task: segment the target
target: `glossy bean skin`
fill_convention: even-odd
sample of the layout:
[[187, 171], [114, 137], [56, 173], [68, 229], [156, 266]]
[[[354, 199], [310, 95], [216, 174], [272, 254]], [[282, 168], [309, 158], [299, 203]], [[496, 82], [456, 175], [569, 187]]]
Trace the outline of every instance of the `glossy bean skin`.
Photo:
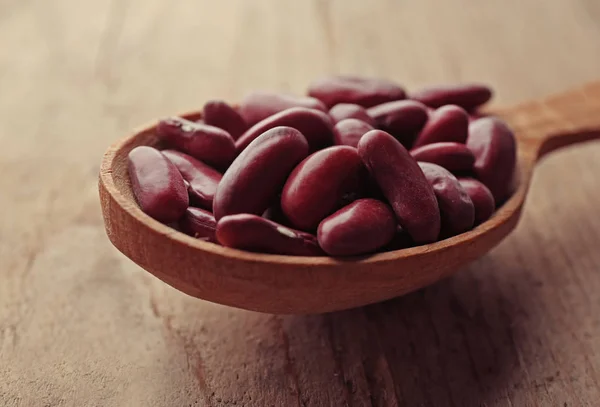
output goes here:
[[437, 200], [433, 190], [416, 161], [412, 158], [406, 149], [392, 135], [380, 130], [373, 130], [364, 135], [358, 143], [358, 152], [365, 165], [392, 207], [399, 224], [405, 229], [415, 243], [420, 244], [433, 242], [437, 240], [440, 232], [440, 214]]
[[158, 221], [165, 223], [175, 222], [182, 217], [189, 204], [188, 194], [182, 177], [175, 165], [164, 156], [160, 151], [148, 146], [138, 146], [130, 151], [128, 155], [128, 171], [134, 195], [142, 211]]
[[374, 127], [376, 122], [372, 119], [369, 115], [364, 107], [356, 104], [346, 103], [340, 103], [332, 107], [329, 111], [329, 115], [333, 120], [335, 124], [345, 119], [351, 118], [360, 120]]
[[308, 155], [308, 143], [306, 139], [298, 130], [288, 127], [275, 127], [258, 136], [234, 161], [224, 174], [217, 189], [213, 204], [213, 212], [217, 220], [227, 215], [245, 213], [260, 215], [273, 204], [288, 176], [297, 164]]
[[419, 165], [428, 181], [432, 187], [437, 198], [441, 216], [442, 226], [441, 237], [444, 238], [460, 234], [473, 228], [475, 219], [475, 209], [469, 195], [462, 187], [457, 178], [448, 171], [442, 167], [432, 163], [418, 162]]
[[408, 149], [412, 146], [415, 139], [429, 118], [427, 109], [423, 104], [413, 101], [405, 100], [403, 101], [398, 101], [381, 104], [368, 109], [368, 113], [375, 121], [376, 127], [391, 134], [396, 138]]
[[266, 253], [286, 255], [305, 256], [319, 256], [323, 254], [314, 235], [289, 228], [262, 217], [250, 214], [237, 214], [223, 217], [217, 222], [216, 237], [218, 242], [224, 246], [243, 250]]
[[302, 107], [327, 112], [326, 106], [320, 101], [314, 98], [267, 91], [254, 91], [244, 97], [240, 105], [240, 114], [244, 119], [248, 126], [252, 126], [270, 116], [290, 108], [297, 107]]
[[335, 124], [333, 132], [334, 136], [334, 144], [351, 146], [356, 148], [361, 137], [369, 131], [373, 130], [375, 128], [367, 123], [359, 119], [349, 118], [350, 119], [345, 119]]
[[318, 242], [322, 249], [330, 256], [351, 256], [371, 253], [389, 244], [395, 236], [397, 223], [392, 210], [388, 205], [375, 199], [365, 198], [356, 201], [342, 208], [323, 220], [318, 227]]
[[322, 101], [328, 108], [340, 103], [352, 103], [365, 107], [369, 107], [391, 101], [405, 99], [406, 93], [402, 87], [388, 80], [376, 78], [370, 78], [340, 75], [342, 76], [331, 76], [320, 78], [314, 81], [309, 85], [308, 94], [313, 97]]
[[204, 209], [193, 207], [188, 207], [184, 215], [179, 222], [179, 226], [182, 231], [187, 234], [198, 239], [212, 242], [216, 242], [215, 234], [216, 228], [216, 221], [212, 213]]
[[491, 88], [482, 84], [472, 83], [464, 83], [466, 84], [448, 85], [441, 85], [424, 88], [414, 93], [410, 94], [409, 98], [420, 102], [428, 106], [435, 108], [445, 105], [457, 105], [468, 111], [471, 111], [489, 101], [493, 94]]
[[472, 122], [469, 127], [469, 137], [467, 141], [467, 146], [475, 155], [474, 171], [478, 179], [489, 188], [494, 197], [496, 204], [500, 204], [510, 196], [513, 186], [513, 180], [516, 164], [516, 141], [513, 133], [503, 120], [497, 118], [487, 117]]
[[218, 171], [186, 154], [175, 150], [163, 150], [162, 152], [177, 168], [186, 182], [189, 195], [192, 203], [205, 209], [212, 210], [213, 201], [216, 190], [222, 176]]
[[494, 198], [491, 192], [484, 184], [473, 178], [459, 178], [460, 183], [471, 199], [474, 205], [475, 211], [475, 223], [476, 225], [484, 222], [491, 217], [495, 210], [495, 203]]
[[330, 117], [322, 111], [300, 107], [294, 107], [275, 114], [259, 122], [246, 131], [235, 143], [237, 154], [241, 153], [251, 142], [266, 131], [275, 127], [284, 126], [294, 128], [301, 132], [309, 143], [310, 151], [316, 151], [333, 143], [333, 123]]
[[472, 170], [475, 161], [475, 157], [471, 150], [464, 144], [453, 142], [438, 142], [415, 148], [410, 151], [411, 156], [417, 161], [434, 163], [445, 168], [451, 172], [463, 172]]
[[433, 143], [442, 142], [449, 142], [466, 143], [468, 135], [469, 117], [466, 111], [460, 107], [452, 105], [447, 105], [435, 110], [431, 113], [427, 122], [415, 140], [413, 147], [414, 148]]
[[157, 127], [157, 133], [168, 145], [192, 156], [218, 169], [224, 169], [231, 163], [236, 154], [235, 149], [234, 140], [225, 130], [202, 123], [193, 122], [178, 117], [174, 117], [160, 121]]
[[247, 130], [248, 126], [242, 116], [231, 106], [227, 102], [220, 100], [209, 100], [203, 107], [202, 117], [204, 123], [220, 128], [228, 132], [235, 141]]
[[297, 166], [286, 181], [281, 198], [281, 209], [293, 226], [301, 230], [312, 231], [316, 229], [320, 221], [339, 208], [347, 196], [358, 196], [364, 191], [364, 181], [367, 174], [356, 149], [348, 146], [334, 146], [316, 152], [305, 159]]

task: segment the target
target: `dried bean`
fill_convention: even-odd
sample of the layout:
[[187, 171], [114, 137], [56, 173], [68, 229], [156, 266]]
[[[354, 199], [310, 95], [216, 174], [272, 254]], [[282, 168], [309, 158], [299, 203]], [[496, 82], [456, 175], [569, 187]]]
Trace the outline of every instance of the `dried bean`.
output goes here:
[[400, 143], [388, 133], [380, 130], [373, 130], [363, 136], [358, 145], [358, 151], [361, 158], [386, 197], [393, 209], [399, 224], [407, 231], [416, 244], [427, 243], [437, 240], [440, 230], [440, 215], [436, 197], [429, 183], [417, 163]]
[[472, 83], [468, 84], [448, 85], [440, 85], [425, 88], [409, 95], [410, 99], [416, 100], [421, 102], [428, 106], [436, 108], [445, 105], [452, 104], [460, 106], [466, 110], [470, 111], [485, 103], [491, 99], [492, 95], [492, 90], [487, 86], [481, 84]]
[[475, 212], [474, 205], [468, 194], [461, 186], [457, 178], [444, 168], [432, 163], [418, 162], [419, 165], [428, 181], [432, 187], [438, 202], [441, 216], [442, 226], [441, 236], [446, 237], [453, 236], [468, 231], [473, 227], [474, 223]]
[[489, 117], [473, 121], [469, 127], [469, 137], [467, 141], [467, 146], [475, 155], [474, 171], [478, 179], [490, 189], [497, 204], [502, 203], [511, 194], [516, 163], [516, 141], [513, 133], [503, 120], [497, 118]]
[[452, 172], [460, 172], [472, 170], [475, 159], [475, 157], [469, 148], [463, 144], [452, 142], [438, 142], [421, 146], [410, 151], [411, 156], [417, 161], [428, 162], [436, 164], [441, 166]]
[[218, 185], [222, 177], [221, 173], [188, 155], [174, 150], [163, 150], [162, 152], [177, 168], [186, 182], [189, 195], [191, 199], [192, 203], [206, 209], [212, 210], [214, 196]]
[[318, 256], [324, 254], [319, 247], [315, 236], [307, 233], [291, 229], [264, 218], [250, 214], [239, 214], [222, 217], [217, 223], [216, 236], [218, 241], [224, 246], [245, 250], [266, 253], [301, 256]]
[[202, 116], [204, 123], [220, 128], [228, 132], [234, 140], [238, 139], [242, 133], [246, 131], [248, 127], [243, 118], [234, 108], [224, 101], [218, 100], [211, 100], [204, 104]]
[[240, 113], [244, 119], [248, 126], [252, 126], [270, 116], [290, 108], [297, 107], [301, 107], [319, 110], [327, 113], [327, 107], [320, 101], [311, 97], [306, 97], [266, 91], [255, 91], [245, 96], [240, 105]]
[[326, 106], [331, 107], [340, 103], [350, 103], [357, 104], [364, 107], [369, 107], [391, 101], [405, 99], [406, 94], [403, 88], [393, 82], [383, 79], [358, 77], [354, 76], [328, 76], [313, 81], [309, 86], [308, 94], [313, 97], [322, 101]]
[[495, 208], [495, 203], [493, 195], [487, 187], [482, 183], [472, 178], [459, 178], [460, 184], [467, 193], [473, 202], [475, 210], [475, 224], [479, 224], [484, 222], [490, 218], [494, 212]]
[[367, 132], [374, 129], [372, 126], [367, 123], [357, 119], [349, 118], [336, 123], [333, 130], [334, 136], [334, 143], [337, 145], [345, 145], [353, 147], [357, 146], [360, 139]]
[[407, 101], [398, 101], [381, 104], [368, 109], [368, 113], [374, 120], [378, 128], [389, 133], [399, 140], [406, 148], [410, 148], [419, 133], [427, 121], [428, 117], [428, 112], [425, 106], [418, 102], [405, 100]]
[[294, 107], [275, 114], [259, 122], [246, 131], [235, 143], [237, 154], [241, 153], [252, 141], [269, 129], [280, 126], [285, 126], [294, 128], [301, 132], [307, 140], [311, 151], [316, 151], [324, 147], [332, 144], [333, 138], [333, 124], [331, 118], [325, 113], [318, 110], [299, 107]]
[[392, 209], [386, 204], [377, 200], [367, 198], [358, 200], [344, 207], [323, 220], [320, 224], [318, 230], [318, 241], [323, 250], [331, 256], [350, 256], [371, 253], [387, 245], [394, 237], [397, 225]]
[[239, 213], [262, 214], [272, 204], [293, 168], [308, 155], [308, 143], [306, 139], [298, 130], [288, 127], [277, 127], [267, 131], [255, 139], [234, 161], [225, 173], [217, 189], [213, 205], [213, 211], [217, 221], [224, 216]]
[[167, 223], [177, 221], [184, 213], [189, 204], [189, 200], [182, 176], [173, 163], [166, 158], [160, 151], [148, 146], [138, 146], [130, 151], [128, 158], [128, 171], [134, 195], [142, 211], [160, 222]]
[[216, 225], [216, 221], [212, 213], [203, 209], [194, 207], [188, 207], [182, 219], [180, 220], [179, 225], [183, 232], [198, 239], [212, 242], [216, 242], [215, 235]]
[[344, 198], [358, 196], [363, 192], [365, 179], [367, 174], [356, 149], [348, 146], [333, 146], [317, 152], [309, 156], [296, 167], [289, 177], [284, 187], [281, 199], [281, 206], [284, 213], [294, 227], [304, 230], [311, 231], [316, 229], [320, 221], [339, 208], [344, 201]]
[[360, 120], [372, 126], [376, 126], [374, 120], [370, 117], [365, 108], [361, 106], [356, 104], [345, 103], [335, 104], [329, 111], [329, 114], [335, 123], [337, 123], [345, 119], [352, 118]]
[[204, 162], [219, 169], [226, 168], [231, 162], [235, 156], [235, 147], [233, 138], [223, 129], [205, 124], [193, 122], [181, 118], [175, 117], [160, 121], [157, 127], [157, 134], [171, 146]]
[[416, 139], [413, 148], [419, 147], [425, 145], [438, 142], [449, 142], [466, 143], [468, 135], [469, 117], [465, 110], [457, 106], [451, 105], [440, 107], [440, 108], [431, 113], [427, 122]]

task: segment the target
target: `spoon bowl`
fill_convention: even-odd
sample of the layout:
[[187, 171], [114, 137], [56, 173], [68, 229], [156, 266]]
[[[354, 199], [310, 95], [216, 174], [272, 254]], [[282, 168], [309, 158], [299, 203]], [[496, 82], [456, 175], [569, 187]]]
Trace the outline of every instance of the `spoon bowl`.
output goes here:
[[[389, 299], [420, 289], [452, 274], [470, 262], [482, 256], [503, 240], [517, 226], [526, 197], [535, 164], [542, 156], [560, 147], [600, 138], [600, 81], [542, 100], [529, 102], [509, 109], [495, 110], [493, 114], [506, 120], [517, 136], [518, 154], [514, 193], [494, 214], [489, 220], [470, 231], [432, 244], [360, 257], [339, 259], [328, 257], [301, 257], [255, 253], [224, 247], [188, 236], [156, 221], [141, 211], [134, 198], [127, 171], [127, 154], [135, 147], [141, 145], [161, 146], [153, 125], [145, 127], [111, 146], [104, 155], [100, 169], [99, 188], [103, 216], [107, 235], [116, 248], [138, 265], [171, 286], [189, 295], [216, 303], [256, 311], [280, 314], [303, 314], [328, 312], [361, 306]], [[198, 119], [200, 114], [195, 112], [183, 116], [192, 119]]]

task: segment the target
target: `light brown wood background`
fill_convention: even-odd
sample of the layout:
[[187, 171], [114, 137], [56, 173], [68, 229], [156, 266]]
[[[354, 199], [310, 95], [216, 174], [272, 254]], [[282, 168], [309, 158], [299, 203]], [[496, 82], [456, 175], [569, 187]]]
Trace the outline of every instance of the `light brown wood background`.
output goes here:
[[600, 3], [596, 0], [423, 0], [417, 1], [283, 0], [112, 0], [0, 0], [0, 371], [0, 406], [17, 406], [599, 406], [600, 400], [600, 143], [591, 143], [558, 153], [539, 165], [521, 225], [501, 246], [454, 277], [422, 291], [379, 305], [321, 316], [273, 316], [237, 310], [189, 298], [148, 275], [115, 250], [104, 235], [95, 183], [103, 149], [135, 126], [168, 114], [199, 107], [210, 96], [237, 100], [249, 89], [264, 88], [302, 92], [310, 78], [330, 71], [390, 77], [411, 88], [440, 81], [476, 80], [491, 83], [497, 90], [496, 102], [504, 104], [537, 97], [600, 77]]

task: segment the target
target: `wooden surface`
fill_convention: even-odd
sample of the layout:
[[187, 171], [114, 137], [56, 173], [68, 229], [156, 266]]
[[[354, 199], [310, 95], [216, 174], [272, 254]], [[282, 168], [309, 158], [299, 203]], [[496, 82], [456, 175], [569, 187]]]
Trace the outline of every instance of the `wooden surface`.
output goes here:
[[124, 0], [85, 2], [70, 0], [0, 0], [0, 209], [0, 406], [579, 406], [597, 406], [600, 399], [600, 233], [599, 202], [600, 144], [588, 144], [549, 156], [537, 170], [522, 221], [514, 233], [495, 250], [454, 277], [405, 297], [365, 308], [319, 316], [279, 317], [228, 308], [189, 298], [148, 275], [117, 252], [106, 239], [100, 215], [97, 182], [100, 157], [107, 146], [138, 124], [175, 112], [196, 108], [209, 96], [238, 100], [247, 90], [260, 87], [301, 92], [312, 77], [325, 72], [376, 74], [401, 81], [411, 88], [436, 81], [483, 80], [497, 87], [497, 102], [511, 103], [565, 89], [600, 76], [600, 6], [596, 0], [408, 1], [315, 0], [215, 1]]

